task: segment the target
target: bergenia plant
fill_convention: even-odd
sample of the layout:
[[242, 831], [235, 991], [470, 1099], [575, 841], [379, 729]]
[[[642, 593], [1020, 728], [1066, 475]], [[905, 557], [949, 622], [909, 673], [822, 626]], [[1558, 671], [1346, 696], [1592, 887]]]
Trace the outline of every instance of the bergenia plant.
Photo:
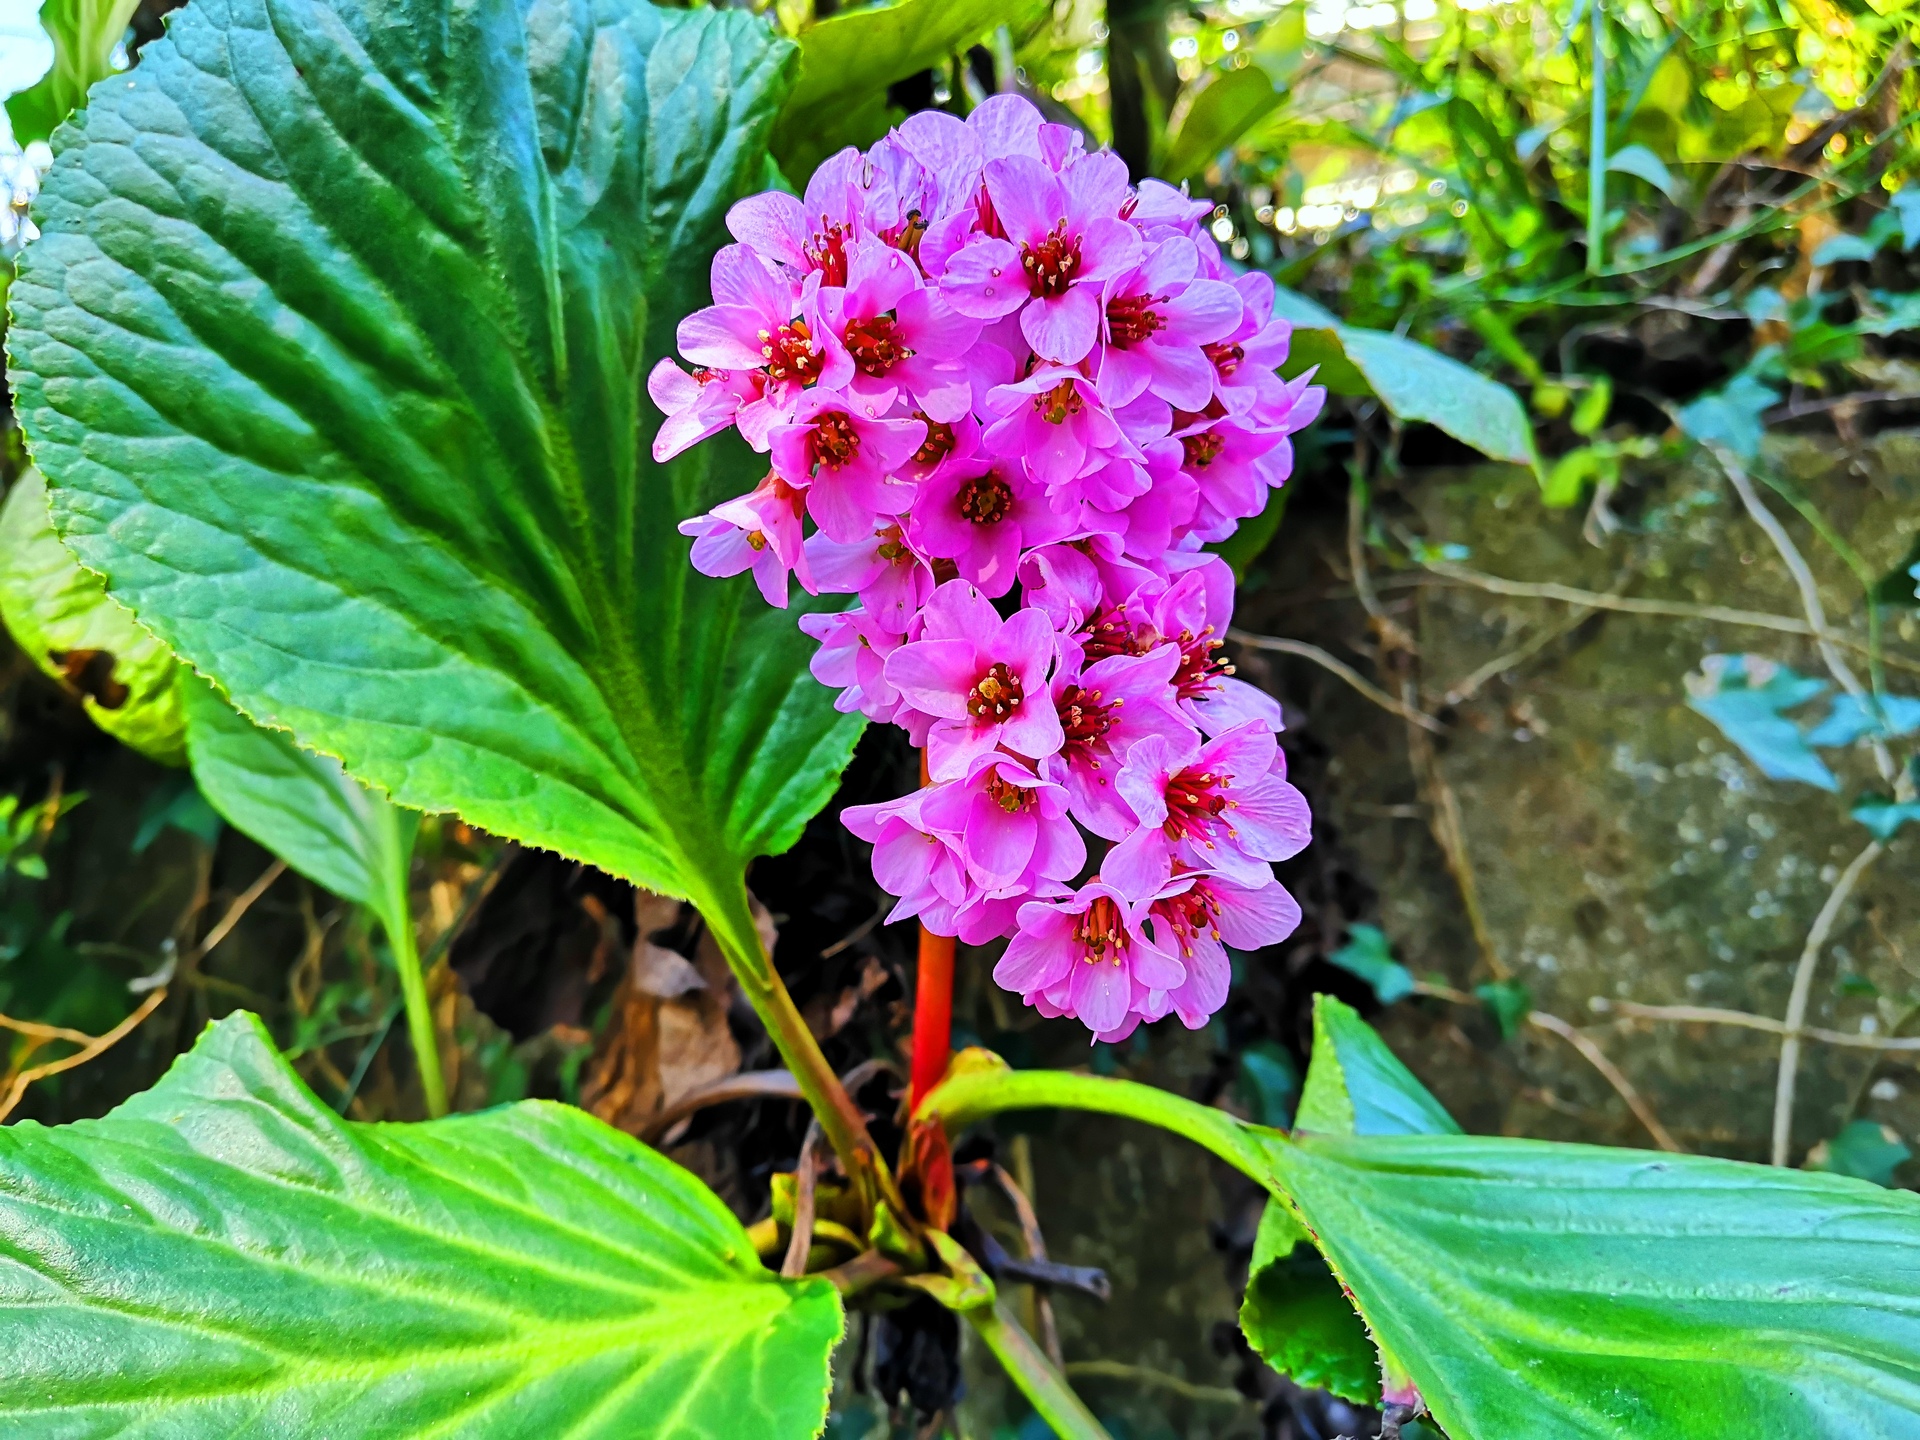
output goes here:
[[188, 750], [235, 820], [404, 929], [408, 811], [444, 812], [695, 904], [784, 1064], [763, 1087], [802, 1095], [819, 1126], [766, 1216], [736, 1216], [691, 1174], [576, 1108], [532, 1102], [408, 1125], [345, 1122], [301, 1083], [251, 1016], [219, 1021], [155, 1088], [97, 1122], [0, 1127], [0, 1426], [8, 1435], [543, 1436], [805, 1440], [822, 1432], [846, 1310], [928, 1296], [963, 1314], [1057, 1434], [1105, 1434], [999, 1293], [1017, 1279], [965, 1219], [948, 1138], [1007, 1109], [1069, 1105], [1173, 1128], [1269, 1192], [1241, 1323], [1255, 1350], [1297, 1378], [1379, 1406], [1389, 1427], [1424, 1409], [1452, 1440], [1909, 1434], [1920, 1396], [1920, 1217], [1912, 1196], [1845, 1179], [1699, 1158], [1466, 1136], [1353, 1013], [1323, 1000], [1297, 1125], [1281, 1133], [1148, 1086], [943, 1052], [889, 1155], [820, 1049], [753, 926], [744, 873], [827, 804], [864, 723], [897, 724], [926, 755], [923, 787], [842, 817], [926, 941], [996, 946], [980, 963], [1039, 1013], [1112, 1039], [1145, 1022], [1206, 1023], [1247, 957], [1298, 921], [1271, 864], [1308, 842], [1307, 808], [1283, 773], [1277, 707], [1222, 663], [1233, 579], [1207, 549], [1264, 506], [1319, 402], [1308, 374], [1280, 375], [1288, 341], [1268, 278], [1224, 265], [1189, 194], [1145, 179], [1015, 97], [910, 119], [866, 150], [827, 156], [796, 195], [767, 190], [774, 120], [878, 112], [887, 86], [1018, 17], [989, 3], [913, 0], [833, 16], [792, 42], [746, 9], [412, 0], [193, 0], [61, 130], [11, 298], [10, 382], [60, 544], [192, 672]]
[[712, 269], [713, 304], [679, 323], [680, 357], [659, 361], [648, 388], [668, 416], [652, 451], [663, 462], [730, 422], [768, 465], [759, 487], [685, 523], [697, 568], [719, 577], [750, 570], [768, 600], [784, 606], [790, 587], [856, 596], [853, 607], [800, 621], [821, 643], [813, 673], [839, 690], [838, 708], [902, 727], [925, 752], [928, 788], [842, 817], [858, 836], [879, 842], [875, 875], [934, 935], [1013, 942], [995, 977], [1048, 1016], [1074, 1016], [1106, 1042], [1171, 1013], [1198, 1029], [1224, 1001], [1220, 936], [1252, 949], [1285, 939], [1299, 916], [1269, 867], [1307, 844], [1308, 806], [1285, 778], [1280, 707], [1220, 657], [1232, 609], [1232, 573], [1205, 548], [1263, 509], [1291, 472], [1289, 436], [1316, 417], [1325, 392], [1276, 373], [1289, 348], [1269, 277], [1229, 267], [1203, 222], [1211, 206], [1152, 179], [1132, 187], [1121, 162], [1017, 96], [998, 95], [965, 117], [919, 112], [868, 150], [833, 156], [798, 197], [774, 192], [739, 201]]

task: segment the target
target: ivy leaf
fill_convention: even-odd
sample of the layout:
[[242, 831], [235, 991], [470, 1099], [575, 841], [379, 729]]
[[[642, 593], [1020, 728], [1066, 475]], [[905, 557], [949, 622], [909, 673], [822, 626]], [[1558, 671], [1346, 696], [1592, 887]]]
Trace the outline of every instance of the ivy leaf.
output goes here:
[[63, 141], [39, 201], [42, 230], [12, 290], [16, 405], [52, 490], [55, 526], [114, 595], [258, 722], [286, 730], [411, 809], [457, 812], [484, 829], [587, 861], [656, 891], [688, 897], [747, 946], [745, 861], [787, 847], [830, 794], [860, 728], [805, 671], [813, 645], [745, 583], [697, 577], [675, 524], [758, 478], [745, 445], [711, 442], [670, 467], [651, 464], [643, 377], [684, 312], [701, 301], [728, 205], [763, 179], [766, 133], [791, 68], [792, 46], [741, 11], [666, 11], [622, 1], [193, 0], [128, 75], [100, 88]]
[[1393, 955], [1390, 944], [1380, 927], [1366, 924], [1355, 924], [1348, 927], [1348, 942], [1327, 957], [1330, 962], [1365, 981], [1372, 988], [1381, 1005], [1389, 1005], [1415, 992], [1415, 982], [1412, 975]]
[[1828, 683], [1795, 672], [1764, 657], [1749, 655], [1708, 655], [1698, 673], [1685, 676], [1688, 707], [1709, 720], [1768, 778], [1803, 782], [1831, 792], [1838, 789], [1838, 779], [1809, 745], [1809, 737], [1783, 714], [1826, 693]]
[[1899, 802], [1875, 798], [1855, 806], [1850, 813], [1852, 818], [1867, 828], [1874, 838], [1884, 843], [1892, 839], [1902, 826], [1910, 821], [1920, 821], [1920, 802]]
[[100, 578], [80, 566], [55, 533], [49, 519], [45, 484], [38, 470], [28, 469], [15, 483], [0, 508], [0, 614], [15, 641], [38, 668], [77, 694], [91, 719], [104, 731], [163, 764], [180, 765], [185, 761], [183, 720], [174, 678], [180, 668], [170, 651], [108, 595]]
[[839, 1297], [823, 1280], [781, 1281], [760, 1266], [748, 1236], [724, 1205], [683, 1169], [579, 1110], [538, 1101], [417, 1125], [343, 1123], [300, 1083], [254, 1017], [241, 1012], [213, 1025], [157, 1085], [104, 1118], [50, 1129], [28, 1121], [0, 1129], [0, 1307], [12, 1324], [0, 1425], [10, 1437], [180, 1435], [664, 1437], [813, 1436], [824, 1420], [831, 1350], [841, 1330]]
[[1703, 396], [1681, 408], [1676, 417], [1682, 431], [1697, 441], [1719, 443], [1741, 459], [1752, 463], [1758, 456], [1765, 433], [1763, 414], [1780, 401], [1780, 393], [1744, 371], [1719, 390]]
[[1892, 1186], [1899, 1167], [1912, 1157], [1913, 1152], [1890, 1127], [1867, 1120], [1850, 1121], [1836, 1136], [1815, 1145], [1806, 1160], [1806, 1169], [1859, 1178], [1884, 1187]]
[[1532, 1011], [1531, 994], [1525, 985], [1514, 980], [1482, 982], [1474, 987], [1473, 994], [1482, 1004], [1499, 1029], [1503, 1039], [1512, 1041]]
[[112, 55], [125, 37], [139, 0], [44, 0], [39, 13], [40, 23], [53, 43], [54, 61], [48, 73], [33, 85], [6, 98], [5, 105], [15, 141], [22, 146], [48, 138], [57, 125], [84, 100], [89, 86], [112, 72]]

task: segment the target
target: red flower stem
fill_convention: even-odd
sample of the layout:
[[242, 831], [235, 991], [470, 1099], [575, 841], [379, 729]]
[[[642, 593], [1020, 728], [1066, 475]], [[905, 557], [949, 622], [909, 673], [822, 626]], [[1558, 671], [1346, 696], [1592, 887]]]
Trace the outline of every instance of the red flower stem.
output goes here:
[[[919, 931], [910, 1081], [910, 1108], [914, 1106], [940, 1082], [947, 1069], [950, 1055], [952, 996], [955, 943], [953, 937], [933, 935], [922, 923]], [[921, 756], [921, 778], [924, 785], [929, 778], [924, 750]]]

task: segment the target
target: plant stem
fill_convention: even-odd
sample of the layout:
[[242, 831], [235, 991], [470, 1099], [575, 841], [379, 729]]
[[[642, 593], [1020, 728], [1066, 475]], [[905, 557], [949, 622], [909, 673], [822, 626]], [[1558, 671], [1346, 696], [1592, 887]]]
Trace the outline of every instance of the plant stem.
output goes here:
[[952, 997], [955, 950], [955, 938], [932, 934], [923, 923], [919, 929], [910, 1083], [910, 1106], [914, 1106], [938, 1085], [947, 1070], [950, 1056]]
[[1604, 19], [1602, 0], [1591, 0], [1590, 21], [1591, 47], [1591, 109], [1588, 202], [1589, 208], [1586, 267], [1589, 274], [1598, 274], [1605, 264], [1604, 247], [1606, 221], [1607, 113], [1606, 62], [1603, 43]]
[[1109, 1434], [1074, 1392], [1067, 1381], [1013, 1317], [1002, 1300], [992, 1306], [965, 1311], [967, 1318], [1044, 1421], [1061, 1440], [1110, 1440]]
[[1272, 1189], [1275, 1185], [1263, 1146], [1285, 1139], [1278, 1133], [1245, 1123], [1224, 1112], [1137, 1082], [1059, 1071], [964, 1068], [953, 1074], [918, 1106], [916, 1115], [938, 1115], [950, 1133], [1001, 1111], [1057, 1107], [1097, 1112], [1140, 1121], [1185, 1136]]
[[[952, 1002], [955, 944], [954, 937], [934, 935], [923, 923], [919, 925], [909, 1095], [909, 1108], [915, 1107], [944, 1078], [950, 1059]], [[920, 754], [920, 776], [922, 785], [929, 783], [930, 777], [925, 750]]]
[[847, 1174], [870, 1199], [884, 1199], [900, 1217], [909, 1215], [890, 1171], [868, 1133], [864, 1117], [828, 1063], [762, 945], [751, 915], [743, 879], [723, 894], [694, 897], [695, 902], [742, 989], [804, 1096]]
[[380, 809], [388, 831], [384, 838], [379, 895], [374, 908], [385, 930], [399, 977], [410, 1039], [430, 1119], [448, 1114], [448, 1099], [440, 1059], [437, 1035], [416, 938], [409, 893], [409, 882], [417, 815], [390, 805]]

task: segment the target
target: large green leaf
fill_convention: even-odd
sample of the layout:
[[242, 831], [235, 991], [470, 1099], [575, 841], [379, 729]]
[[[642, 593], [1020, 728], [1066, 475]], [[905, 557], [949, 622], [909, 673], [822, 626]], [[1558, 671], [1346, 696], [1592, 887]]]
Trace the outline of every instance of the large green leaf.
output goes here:
[[650, 464], [643, 375], [685, 311], [702, 302], [726, 207], [764, 175], [764, 136], [792, 63], [792, 47], [744, 12], [668, 12], [628, 0], [193, 0], [127, 77], [102, 86], [63, 140], [37, 210], [43, 230], [13, 288], [12, 356], [18, 409], [52, 489], [55, 525], [112, 592], [255, 719], [293, 734], [409, 808], [444, 812], [700, 903], [734, 939], [751, 935], [740, 876], [749, 857], [785, 848], [830, 794], [860, 728], [805, 671], [812, 644], [746, 584], [694, 576], [675, 523], [758, 478], [744, 445], [715, 440], [669, 468]]
[[788, 177], [802, 183], [820, 161], [847, 145], [867, 146], [901, 116], [886, 105], [885, 92], [892, 84], [944, 62], [1002, 24], [1019, 25], [1046, 7], [1033, 0], [895, 0], [891, 3], [850, 10], [823, 18], [799, 32], [800, 66], [794, 89], [780, 118], [772, 147]]
[[106, 732], [164, 764], [184, 763], [184, 729], [174, 675], [180, 667], [169, 650], [108, 595], [99, 577], [80, 566], [55, 533], [49, 520], [45, 484], [37, 470], [29, 469], [18, 479], [0, 507], [0, 615], [17, 644], [39, 668], [77, 693], [89, 716]]
[[1372, 1137], [1309, 1136], [1271, 1148], [1274, 1179], [1287, 1191], [1378, 1338], [1414, 1378], [1424, 1399], [1452, 1440], [1494, 1440], [1533, 1435], [1602, 1440], [1721, 1440], [1730, 1436], [1903, 1436], [1911, 1433], [1920, 1398], [1920, 1196], [1854, 1180], [1703, 1158], [1499, 1138], [1405, 1135]]
[[[1262, 1182], [1289, 1210], [1268, 1213], [1257, 1245], [1255, 1274], [1267, 1280], [1247, 1301], [1278, 1364], [1360, 1399], [1375, 1393], [1352, 1320], [1344, 1318], [1299, 1243], [1311, 1238], [1362, 1315], [1397, 1394], [1420, 1393], [1452, 1440], [1547, 1436], [1561, 1440], [1721, 1440], [1731, 1436], [1907, 1436], [1920, 1397], [1920, 1195], [1838, 1177], [1697, 1157], [1456, 1134], [1281, 1134], [1136, 1083], [1061, 1072], [1011, 1071], [974, 1060], [957, 1066], [920, 1107], [955, 1128], [998, 1111], [1058, 1105], [1128, 1116], [1181, 1132]], [[1362, 1068], [1342, 1053], [1342, 1074], [1393, 1085], [1379, 1052]]]
[[5, 103], [15, 140], [21, 145], [46, 138], [67, 114], [84, 101], [89, 86], [111, 73], [113, 53], [125, 36], [139, 0], [44, 0], [39, 13], [40, 22], [53, 43], [54, 58], [50, 71], [35, 84], [7, 98]]
[[218, 1022], [157, 1086], [104, 1118], [48, 1129], [28, 1121], [0, 1130], [0, 1317], [9, 1335], [0, 1427], [9, 1437], [426, 1437], [647, 1437], [651, 1440], [797, 1440], [817, 1434], [825, 1417], [830, 1352], [840, 1333], [840, 1302], [823, 1280], [781, 1281], [761, 1268], [747, 1235], [719, 1199], [671, 1162], [578, 1110], [539, 1101], [421, 1125], [343, 1123], [299, 1082], [251, 1015]]

